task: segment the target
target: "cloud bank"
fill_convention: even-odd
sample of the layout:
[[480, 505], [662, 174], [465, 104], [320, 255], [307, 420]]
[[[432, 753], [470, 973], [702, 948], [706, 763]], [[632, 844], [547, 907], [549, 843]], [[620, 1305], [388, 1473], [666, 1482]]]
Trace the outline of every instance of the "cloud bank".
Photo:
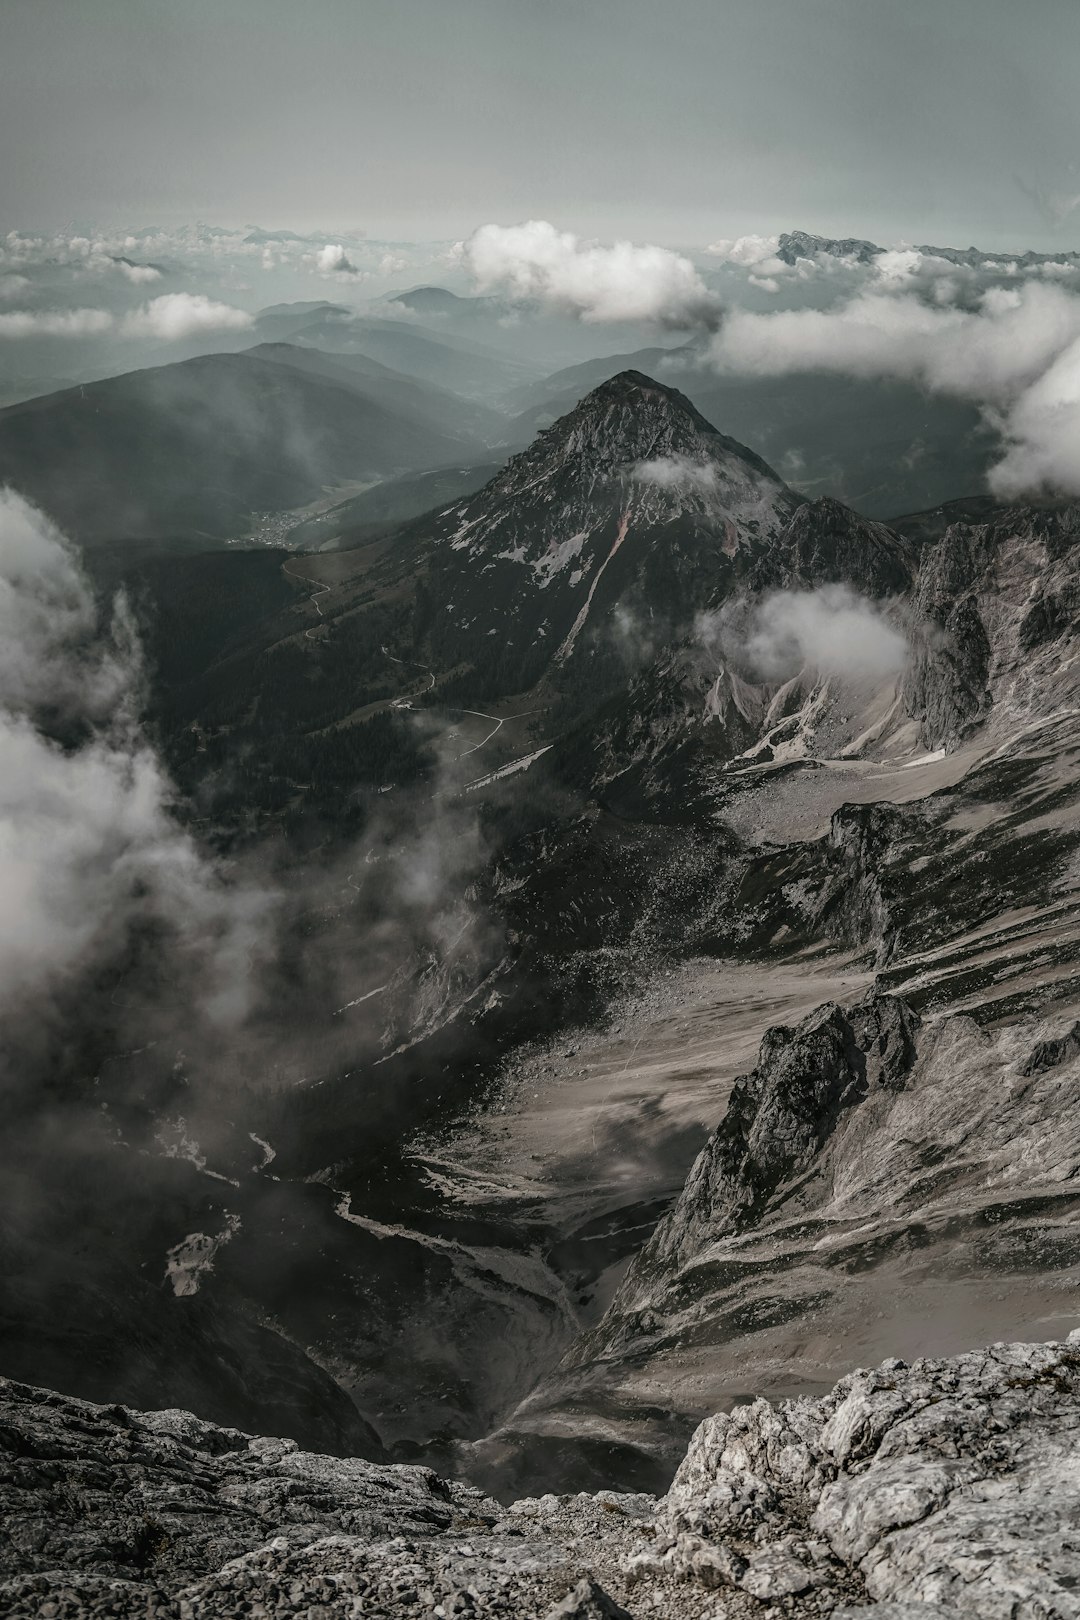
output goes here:
[[620, 241], [609, 246], [587, 243], [543, 220], [531, 220], [517, 226], [484, 225], [459, 246], [459, 257], [481, 290], [503, 289], [512, 300], [537, 302], [549, 310], [569, 314], [587, 322], [646, 321], [677, 329], [714, 328], [719, 318], [719, 305], [689, 259], [666, 248]]
[[101, 309], [83, 308], [69, 310], [13, 311], [0, 314], [0, 337], [13, 339], [47, 336], [66, 338], [85, 338], [109, 333], [128, 338], [158, 338], [164, 341], [175, 341], [210, 331], [247, 329], [254, 324], [254, 316], [236, 307], [213, 300], [205, 295], [180, 292], [162, 295], [135, 309], [119, 315]]
[[16, 339], [43, 336], [67, 338], [82, 338], [99, 335], [114, 330], [117, 318], [105, 310], [89, 308], [77, 308], [64, 311], [13, 311], [0, 314], [0, 338]]
[[243, 309], [210, 299], [207, 295], [181, 292], [162, 295], [119, 318], [118, 329], [123, 336], [152, 336], [171, 341], [213, 330], [239, 330], [252, 327], [254, 317]]
[[1002, 436], [1006, 447], [989, 480], [992, 492], [1007, 498], [1045, 489], [1080, 495], [1080, 297], [1044, 276], [1016, 286], [986, 288], [970, 308], [931, 302], [908, 289], [908, 267], [897, 265], [892, 290], [864, 291], [834, 308], [787, 310], [764, 314], [741, 310], [733, 312], [710, 344], [709, 359], [720, 372], [765, 376], [820, 370], [860, 377], [898, 378], [979, 403]]

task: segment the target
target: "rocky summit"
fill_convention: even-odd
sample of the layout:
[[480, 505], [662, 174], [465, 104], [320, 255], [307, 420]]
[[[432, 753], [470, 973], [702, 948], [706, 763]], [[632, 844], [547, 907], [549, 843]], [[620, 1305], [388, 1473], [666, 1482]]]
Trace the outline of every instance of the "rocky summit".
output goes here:
[[212, 1620], [267, 1616], [330, 1620], [487, 1616], [516, 1620], [764, 1620], [764, 1616], [883, 1620], [1070, 1620], [1080, 1614], [1080, 1343], [1002, 1344], [949, 1359], [887, 1362], [846, 1376], [824, 1398], [751, 1403], [703, 1421], [664, 1497], [607, 1492], [522, 1499], [505, 1508], [478, 1490], [421, 1467], [383, 1466], [303, 1452], [293, 1442], [216, 1427], [181, 1411], [144, 1412], [78, 1401], [5, 1380], [0, 1386], [0, 1610], [12, 1620], [94, 1620], [98, 1617]]

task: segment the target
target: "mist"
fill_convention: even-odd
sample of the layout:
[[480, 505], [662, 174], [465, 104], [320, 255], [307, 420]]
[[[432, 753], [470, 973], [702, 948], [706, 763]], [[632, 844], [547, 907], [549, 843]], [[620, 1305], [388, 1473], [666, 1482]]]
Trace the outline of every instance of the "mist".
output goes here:
[[804, 669], [850, 681], [883, 681], [901, 675], [909, 657], [909, 643], [879, 603], [873, 602], [843, 584], [829, 584], [810, 590], [773, 591], [749, 603], [745, 599], [699, 618], [696, 630], [698, 639], [747, 671], [752, 679], [777, 685], [796, 676]]
[[215, 1025], [236, 1025], [251, 1007], [251, 974], [262, 946], [272, 898], [257, 890], [232, 888], [174, 818], [172, 788], [139, 719], [144, 680], [139, 645], [127, 601], [118, 595], [103, 624], [88, 579], [60, 532], [21, 497], [4, 490], [0, 495], [0, 994], [7, 1004], [25, 1009], [28, 997], [48, 998], [88, 968], [124, 954], [134, 931], [151, 926], [164, 930], [181, 958], [199, 1010]]

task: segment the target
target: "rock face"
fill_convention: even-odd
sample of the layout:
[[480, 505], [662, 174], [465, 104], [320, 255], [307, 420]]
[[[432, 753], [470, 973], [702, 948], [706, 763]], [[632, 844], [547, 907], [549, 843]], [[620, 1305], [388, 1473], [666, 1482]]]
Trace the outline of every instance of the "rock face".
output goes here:
[[1071, 1328], [1080, 1273], [1075, 1167], [1080, 1141], [1071, 1121], [1080, 1062], [1070, 1036], [1056, 1037], [1049, 1021], [1025, 1021], [989, 1033], [965, 1015], [920, 1020], [902, 999], [877, 993], [848, 1009], [827, 1003], [797, 1025], [767, 1031], [755, 1070], [735, 1082], [726, 1115], [693, 1166], [681, 1196], [632, 1263], [605, 1316], [530, 1395], [495, 1439], [599, 1433], [654, 1458], [661, 1476], [701, 1411], [737, 1403], [748, 1392], [819, 1392], [857, 1361], [898, 1352], [947, 1351], [1055, 1320]]
[[1018, 1615], [1069, 1616], [1080, 1614], [1080, 1556], [1071, 1531], [1080, 1494], [1079, 1346], [1071, 1344], [999, 1345], [947, 1361], [887, 1362], [873, 1372], [853, 1372], [823, 1399], [771, 1405], [763, 1400], [702, 1423], [659, 1513], [656, 1550], [643, 1559], [694, 1572], [721, 1565], [713, 1550], [719, 1546], [744, 1588], [770, 1598], [835, 1583], [830, 1559], [865, 1582], [867, 1597], [882, 1605], [926, 1603], [941, 1614], [1008, 1620]]
[[761, 567], [762, 584], [794, 584], [809, 588], [828, 583], [845, 583], [874, 597], [903, 593], [912, 587], [913, 558], [906, 543], [886, 525], [863, 518], [836, 499], [825, 497], [805, 504], [796, 511], [780, 537], [770, 547]]
[[657, 1233], [657, 1258], [667, 1260], [695, 1252], [706, 1230], [714, 1236], [739, 1233], [758, 1223], [775, 1194], [805, 1170], [838, 1126], [843, 1115], [877, 1089], [901, 1091], [914, 1062], [917, 1019], [903, 1002], [889, 996], [876, 997], [848, 1012], [827, 1003], [794, 1030], [779, 1027], [766, 1031], [757, 1068], [735, 1084], [723, 1122], [695, 1164], [675, 1214]]
[[703, 1421], [665, 1498], [606, 1494], [524, 1500], [506, 1510], [468, 1485], [448, 1482], [427, 1468], [387, 1467], [299, 1452], [293, 1443], [213, 1427], [179, 1411], [148, 1413], [92, 1405], [5, 1381], [0, 1386], [0, 1610], [14, 1620], [87, 1620], [101, 1616], [212, 1620], [241, 1615], [351, 1620], [357, 1616], [498, 1616], [522, 1620], [624, 1620], [656, 1614], [677, 1620], [845, 1614], [1063, 1620], [1080, 1616], [1080, 1556], [1073, 1530], [1080, 1507], [1080, 1344], [999, 1345], [949, 1360], [894, 1361], [849, 1375], [822, 1399], [754, 1403]]
[[985, 715], [993, 701], [988, 685], [991, 649], [973, 586], [976, 566], [969, 537], [960, 527], [949, 529], [922, 569], [914, 600], [916, 637], [911, 666], [905, 684], [905, 694], [910, 711], [922, 715], [923, 738], [929, 747], [954, 746], [965, 738]]

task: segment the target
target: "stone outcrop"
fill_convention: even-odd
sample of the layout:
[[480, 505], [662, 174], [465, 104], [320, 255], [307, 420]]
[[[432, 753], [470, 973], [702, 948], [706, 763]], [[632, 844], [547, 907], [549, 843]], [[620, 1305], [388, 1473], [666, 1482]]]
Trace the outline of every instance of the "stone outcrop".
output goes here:
[[951, 1353], [991, 1339], [1069, 1330], [1077, 1321], [1080, 1200], [1074, 1175], [1080, 1147], [1073, 1103], [1080, 1061], [1061, 1025], [1042, 1018], [987, 1031], [966, 1015], [920, 1018], [901, 997], [877, 993], [848, 1009], [828, 1003], [798, 1024], [768, 1030], [755, 1068], [734, 1083], [726, 1116], [695, 1162], [681, 1195], [628, 1270], [605, 1316], [526, 1399], [492, 1442], [588, 1435], [673, 1468], [696, 1418], [756, 1394], [820, 1393], [853, 1366], [892, 1354]]
[[226, 1620], [239, 1615], [332, 1620], [360, 1617], [512, 1617], [516, 1620], [700, 1620], [867, 1615], [868, 1619], [1074, 1620], [1080, 1613], [1080, 1342], [991, 1346], [947, 1360], [893, 1361], [846, 1377], [824, 1398], [747, 1404], [702, 1422], [665, 1498], [609, 1494], [523, 1500], [506, 1509], [467, 1484], [448, 1482], [427, 1468], [379, 1465], [300, 1452], [292, 1442], [218, 1428], [179, 1411], [145, 1413], [81, 1402], [5, 1381], [0, 1384], [0, 1609], [14, 1620], [86, 1620], [154, 1615], [159, 1620]]

